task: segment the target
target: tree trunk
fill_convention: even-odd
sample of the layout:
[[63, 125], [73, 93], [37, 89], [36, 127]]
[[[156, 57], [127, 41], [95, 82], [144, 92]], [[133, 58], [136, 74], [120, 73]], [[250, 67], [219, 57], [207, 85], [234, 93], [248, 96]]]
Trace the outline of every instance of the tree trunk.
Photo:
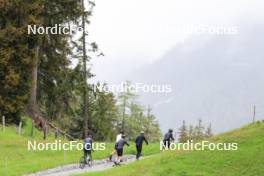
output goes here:
[[2, 120], [3, 132], [5, 132], [5, 116], [2, 116]]
[[39, 47], [37, 47], [36, 50], [36, 56], [35, 56], [32, 68], [31, 75], [32, 80], [31, 82], [31, 86], [29, 102], [28, 107], [28, 114], [34, 119], [37, 113], [37, 82], [38, 76], [37, 78], [38, 66], [38, 61], [39, 51]]
[[126, 106], [126, 99], [124, 99], [123, 113], [122, 116], [122, 128], [121, 128], [124, 133], [125, 127], [125, 120]]
[[256, 106], [254, 104], [253, 111], [253, 123], [255, 123], [256, 115]]
[[83, 31], [82, 38], [82, 43], [83, 49], [82, 47], [83, 53], [83, 80], [84, 84], [83, 97], [83, 109], [84, 127], [84, 137], [86, 138], [88, 135], [88, 104], [87, 87], [87, 73], [86, 62], [87, 58], [86, 51], [86, 41], [85, 24], [85, 13], [84, 15], [85, 9], [84, 4], [84, 0], [82, 0], [82, 7], [83, 11], [82, 20], [82, 27]]
[[31, 80], [32, 78], [31, 85], [30, 96], [27, 111], [28, 115], [31, 116], [34, 124], [33, 125], [38, 128], [42, 130], [45, 126], [45, 121], [42, 117], [39, 110], [38, 106], [37, 97], [37, 90], [38, 72], [38, 64], [39, 52], [40, 48], [38, 45], [35, 50], [36, 51], [35, 56], [33, 63], [31, 74]]

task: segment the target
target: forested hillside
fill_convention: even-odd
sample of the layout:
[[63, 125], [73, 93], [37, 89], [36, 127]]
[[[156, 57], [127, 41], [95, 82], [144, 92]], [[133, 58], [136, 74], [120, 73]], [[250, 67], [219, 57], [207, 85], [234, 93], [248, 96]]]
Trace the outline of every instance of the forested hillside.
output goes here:
[[[43, 130], [46, 135], [47, 127], [55, 127], [66, 133], [75, 138], [81, 138], [89, 133], [99, 140], [112, 140], [118, 131], [123, 130], [127, 133], [129, 133], [131, 138], [141, 130], [146, 129], [146, 135], [151, 136], [153, 141], [159, 139], [160, 135], [159, 125], [149, 107], [141, 105], [137, 102], [136, 97], [127, 92], [123, 92], [119, 95], [94, 89], [95, 85], [88, 83], [89, 78], [94, 76], [89, 65], [89, 61], [103, 55], [95, 42], [90, 40], [88, 31], [93, 9], [95, 5], [93, 1], [86, 2], [73, 0], [60, 0], [56, 1], [42, 0], [16, 0], [12, 1], [6, 0], [0, 1], [0, 82], [1, 86], [0, 93], [0, 116], [4, 116], [7, 124], [18, 124], [21, 120], [22, 115], [29, 115], [33, 120], [34, 126]], [[66, 26], [73, 25], [84, 28], [86, 32], [80, 33], [78, 31], [72, 34], [62, 34], [58, 35], [50, 34], [28, 34], [28, 25], [36, 25], [46, 27], [53, 26], [57, 24]], [[97, 85], [104, 84], [99, 82]]]

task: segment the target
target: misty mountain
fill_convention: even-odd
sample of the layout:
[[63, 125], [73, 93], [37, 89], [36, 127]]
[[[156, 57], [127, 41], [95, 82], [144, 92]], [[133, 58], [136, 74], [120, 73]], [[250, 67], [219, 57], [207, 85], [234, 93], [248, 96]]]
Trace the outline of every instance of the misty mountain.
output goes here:
[[235, 128], [252, 121], [253, 111], [254, 104], [257, 108], [256, 115], [257, 119], [264, 119], [264, 53], [264, 36], [261, 34], [264, 29], [264, 25], [256, 25], [249, 27], [239, 27], [239, 35], [221, 36], [198, 36], [192, 38], [180, 45], [175, 46], [157, 61], [140, 69], [128, 78], [134, 82], [142, 82], [146, 84], [170, 84], [174, 90], [170, 93], [144, 93], [141, 100], [145, 103], [152, 105], [155, 114], [158, 118], [164, 132], [169, 128], [178, 129], [184, 120], [189, 124], [197, 124], [200, 117], [203, 121], [205, 126], [212, 122], [213, 131], [216, 133]]

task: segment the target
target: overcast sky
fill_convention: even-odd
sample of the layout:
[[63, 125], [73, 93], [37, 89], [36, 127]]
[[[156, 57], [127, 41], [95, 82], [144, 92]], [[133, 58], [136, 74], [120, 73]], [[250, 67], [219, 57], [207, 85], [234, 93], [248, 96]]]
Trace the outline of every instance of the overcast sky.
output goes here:
[[158, 59], [171, 48], [179, 43], [183, 43], [186, 38], [190, 37], [190, 35], [181, 33], [178, 29], [187, 25], [202, 25], [223, 26], [237, 26], [239, 21], [246, 18], [252, 19], [262, 17], [264, 4], [262, 0], [172, 0], [164, 0], [160, 1], [156, 0], [97, 0], [94, 11], [94, 15], [91, 20], [92, 22], [89, 30], [91, 35], [92, 40], [96, 41], [99, 45], [100, 49], [104, 52], [105, 56], [92, 61], [92, 70], [97, 75], [96, 80], [102, 81], [106, 81], [110, 83], [119, 81], [125, 78], [125, 75], [129, 74], [145, 64], [148, 64]]

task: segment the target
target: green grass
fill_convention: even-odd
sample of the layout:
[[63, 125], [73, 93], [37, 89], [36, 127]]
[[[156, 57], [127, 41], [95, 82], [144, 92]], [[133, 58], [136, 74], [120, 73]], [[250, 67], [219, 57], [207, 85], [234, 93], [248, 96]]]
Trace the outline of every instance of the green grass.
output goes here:
[[[31, 123], [29, 119], [28, 119], [26, 124], [23, 128], [23, 132], [22, 136], [18, 136], [16, 127], [12, 126], [6, 127], [5, 132], [2, 131], [2, 127], [0, 126], [1, 131], [0, 132], [0, 176], [14, 176], [21, 175], [38, 171], [43, 170], [57, 166], [70, 163], [77, 163], [82, 155], [82, 151], [78, 151], [76, 150], [63, 152], [65, 151], [27, 151], [27, 143], [30, 139], [32, 141], [36, 140], [38, 142], [55, 142], [54, 134], [49, 136], [47, 141], [42, 141], [43, 135], [41, 131], [34, 129], [34, 138], [30, 137], [31, 131]], [[92, 154], [94, 159], [100, 159], [107, 158], [112, 151], [114, 146], [114, 143], [106, 143], [106, 150], [102, 151], [96, 151]], [[144, 152], [145, 156], [159, 152], [158, 144], [151, 144]], [[133, 144], [129, 147], [125, 147], [125, 154], [135, 154], [136, 152]]]
[[145, 176], [224, 176], [264, 176], [264, 123], [259, 123], [246, 126], [240, 129], [225, 133], [217, 136], [211, 139], [212, 142], [238, 142], [238, 151], [211, 151], [207, 150], [203, 151], [193, 151], [187, 152], [177, 151], [167, 151], [157, 155], [130, 164], [125, 166], [115, 168], [101, 172], [86, 174], [81, 175], [86, 176], [134, 176], [143, 174]]

